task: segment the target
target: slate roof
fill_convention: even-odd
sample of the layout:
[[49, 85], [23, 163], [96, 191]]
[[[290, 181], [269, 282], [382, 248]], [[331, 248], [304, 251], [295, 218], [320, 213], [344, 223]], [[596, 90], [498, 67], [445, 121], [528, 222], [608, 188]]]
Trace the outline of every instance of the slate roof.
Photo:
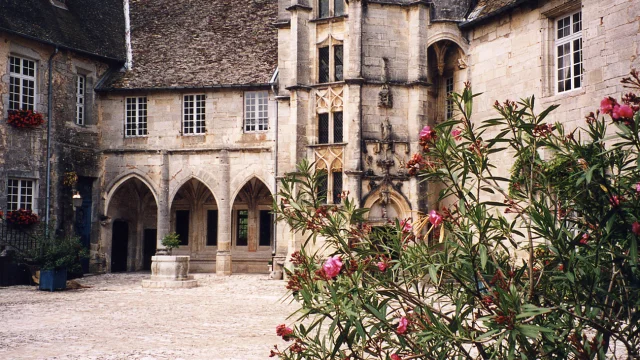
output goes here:
[[0, 0], [0, 31], [5, 31], [80, 52], [114, 60], [124, 63], [125, 55], [124, 16], [122, 0], [66, 0], [68, 10], [53, 6], [49, 0]]
[[468, 17], [466, 22], [460, 25], [463, 27], [470, 25], [500, 14], [505, 11], [527, 2], [531, 0], [479, 0], [477, 4]]
[[115, 73], [101, 85], [101, 90], [156, 89], [224, 87], [268, 84], [277, 66], [277, 31], [272, 24], [277, 18], [277, 0], [130, 0], [131, 39], [133, 54], [133, 70]]

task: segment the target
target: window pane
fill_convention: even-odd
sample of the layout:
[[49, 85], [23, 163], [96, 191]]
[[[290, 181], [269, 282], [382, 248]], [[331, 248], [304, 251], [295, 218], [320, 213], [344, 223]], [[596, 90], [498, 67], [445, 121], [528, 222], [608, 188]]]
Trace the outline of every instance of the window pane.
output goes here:
[[317, 195], [320, 201], [320, 202], [325, 203], [327, 202], [328, 182], [328, 173], [324, 170], [319, 170], [322, 172], [319, 178], [318, 188]]
[[319, 9], [318, 14], [319, 18], [324, 18], [329, 17], [329, 0], [318, 0], [319, 2]]
[[236, 246], [248, 246], [248, 210], [238, 210], [237, 213], [237, 231]]
[[189, 210], [176, 210], [176, 220], [175, 231], [179, 236], [181, 246], [182, 245], [188, 245], [189, 241], [189, 217], [190, 213]]
[[343, 185], [342, 172], [333, 172], [333, 203], [336, 204], [340, 204], [341, 202], [341, 196], [343, 189]]
[[343, 142], [343, 113], [341, 112], [334, 112], [333, 115], [334, 122], [333, 135], [334, 135], [333, 140], [334, 143], [339, 143]]
[[344, 14], [345, 8], [344, 4], [344, 0], [334, 0], [334, 16], [339, 16]]
[[454, 81], [453, 77], [450, 77], [446, 79], [446, 112], [445, 117], [446, 115], [446, 120], [450, 120], [453, 116], [453, 112], [454, 106], [453, 101], [450, 97], [453, 92], [454, 86]]
[[319, 114], [318, 117], [318, 130], [319, 128], [318, 137], [318, 143], [321, 144], [327, 144], [329, 141], [329, 114]]
[[273, 220], [272, 213], [271, 215], [270, 210], [260, 210], [260, 227], [259, 242], [259, 246], [270, 246], [272, 237], [271, 232]]
[[218, 210], [207, 210], [207, 246], [217, 246], [218, 221]]
[[319, 49], [319, 77], [318, 79], [319, 83], [324, 83], [329, 82], [329, 47], [323, 47]]
[[344, 46], [340, 45], [338, 46], [334, 46], [334, 65], [335, 81], [339, 81], [343, 80], [343, 47]]
[[576, 33], [581, 31], [582, 29], [581, 16], [581, 12], [579, 12], [573, 15], [573, 33]]

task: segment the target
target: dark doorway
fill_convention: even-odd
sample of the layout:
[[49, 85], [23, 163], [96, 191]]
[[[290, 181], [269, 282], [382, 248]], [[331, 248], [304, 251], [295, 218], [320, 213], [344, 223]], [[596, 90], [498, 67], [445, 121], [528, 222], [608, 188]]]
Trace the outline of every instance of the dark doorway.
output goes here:
[[127, 267], [129, 227], [127, 221], [117, 220], [113, 222], [112, 239], [111, 269], [111, 272], [122, 272], [127, 271]]
[[260, 210], [260, 221], [259, 242], [259, 246], [271, 246], [273, 218], [270, 210]]
[[[76, 235], [80, 237], [81, 242], [84, 248], [88, 251], [90, 248], [91, 224], [92, 192], [92, 186], [94, 179], [86, 177], [79, 177], [77, 184], [77, 189], [82, 199], [82, 205], [75, 209], [75, 227]], [[83, 273], [89, 273], [89, 258], [86, 259], [81, 259], [81, 262]]]
[[188, 245], [189, 241], [189, 232], [190, 210], [177, 210], [176, 213], [176, 221], [175, 232], [179, 235], [180, 245]]
[[152, 259], [151, 258], [155, 255], [157, 246], [157, 229], [144, 229], [144, 253], [143, 266], [143, 270], [151, 270]]

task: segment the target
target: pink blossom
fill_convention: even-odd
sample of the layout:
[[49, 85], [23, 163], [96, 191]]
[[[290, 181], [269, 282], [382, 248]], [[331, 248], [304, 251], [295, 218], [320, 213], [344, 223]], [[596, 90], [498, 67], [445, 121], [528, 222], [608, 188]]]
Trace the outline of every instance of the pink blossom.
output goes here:
[[457, 141], [461, 140], [462, 136], [461, 137], [462, 132], [461, 130], [456, 128], [451, 133], [451, 134], [454, 138]]
[[602, 113], [607, 114], [611, 114], [616, 103], [615, 100], [609, 97], [605, 97], [601, 102], [600, 109]]
[[276, 332], [277, 336], [281, 336], [285, 341], [289, 341], [291, 338], [292, 333], [293, 335], [293, 331], [291, 328], [287, 327], [283, 324], [281, 324], [276, 327]]
[[621, 202], [623, 199], [623, 198], [617, 195], [613, 195], [609, 200], [609, 201], [613, 208], [614, 207], [619, 207]]
[[400, 222], [401, 229], [402, 227], [402, 232], [408, 233], [412, 231], [412, 225], [409, 221], [408, 219], [405, 219]]
[[323, 266], [323, 269], [328, 278], [333, 278], [337, 276], [339, 274], [343, 264], [340, 256], [335, 256], [333, 257], [329, 257], [326, 261]]
[[618, 113], [621, 118], [624, 118], [629, 119], [633, 118], [634, 113], [631, 107], [623, 104], [619, 106]]
[[632, 231], [636, 236], [640, 236], [640, 223], [638, 223], [637, 221], [632, 224]]
[[420, 135], [420, 139], [424, 141], [430, 141], [435, 139], [436, 138], [435, 131], [430, 128], [430, 126], [426, 126], [421, 130]]
[[582, 235], [580, 242], [580, 244], [585, 245], [587, 244], [590, 237], [591, 236], [587, 233], [586, 233]]
[[407, 327], [409, 323], [408, 319], [407, 318], [403, 316], [400, 320], [397, 326], [396, 332], [399, 334], [403, 334], [407, 331]]
[[381, 261], [376, 264], [378, 268], [381, 272], [385, 272], [389, 266], [389, 264], [385, 261]]
[[395, 354], [392, 354], [390, 357], [391, 360], [402, 360], [402, 359], [399, 355]]
[[635, 188], [637, 193], [640, 193], [640, 182], [636, 184]]
[[443, 218], [437, 211], [433, 210], [429, 212], [429, 219], [430, 223], [434, 226], [438, 226], [442, 223], [443, 219]]

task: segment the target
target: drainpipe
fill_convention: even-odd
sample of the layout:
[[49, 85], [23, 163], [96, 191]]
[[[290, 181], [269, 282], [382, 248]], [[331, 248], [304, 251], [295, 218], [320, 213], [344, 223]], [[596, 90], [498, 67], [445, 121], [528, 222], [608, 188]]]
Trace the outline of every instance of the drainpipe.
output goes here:
[[[276, 98], [275, 119], [275, 145], [274, 184], [274, 188], [275, 194], [273, 194], [275, 200], [277, 195], [278, 173], [278, 112], [279, 104]], [[277, 248], [277, 222], [274, 218], [273, 225], [273, 232], [272, 255], [272, 261], [276, 254]], [[272, 79], [271, 89], [275, 97], [277, 97], [276, 85], [275, 81], [276, 80]], [[274, 74], [274, 78], [275, 78], [278, 73], [278, 70], [276, 70], [276, 74]], [[272, 262], [273, 269], [275, 269], [275, 264]]]
[[52, 114], [52, 83], [53, 79], [52, 75], [53, 71], [53, 58], [58, 53], [58, 49], [57, 45], [54, 51], [49, 58], [48, 63], [48, 99], [47, 112], [48, 116], [47, 129], [47, 141], [46, 164], [46, 188], [45, 211], [45, 238], [48, 238], [49, 234], [50, 213], [50, 209], [51, 165], [51, 132], [53, 115]]

